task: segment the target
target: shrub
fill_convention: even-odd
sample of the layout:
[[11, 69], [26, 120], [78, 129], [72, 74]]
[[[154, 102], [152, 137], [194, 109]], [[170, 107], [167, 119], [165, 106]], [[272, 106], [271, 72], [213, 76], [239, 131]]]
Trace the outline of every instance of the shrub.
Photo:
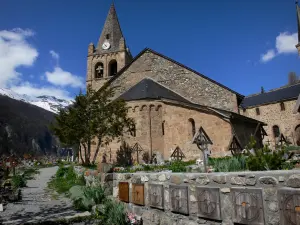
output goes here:
[[124, 204], [109, 199], [105, 202], [104, 207], [103, 220], [103, 224], [108, 225], [117, 225], [115, 224], [122, 225], [127, 225], [128, 223], [127, 218], [127, 214], [125, 209]]
[[[254, 138], [252, 137], [250, 142], [247, 147], [247, 156], [248, 154], [247, 161], [246, 159], [248, 169], [252, 171], [273, 170], [279, 170], [284, 168], [285, 162], [284, 156], [286, 152], [284, 148], [282, 149], [277, 150], [273, 151], [270, 149], [268, 145], [266, 145], [262, 148], [255, 148], [256, 142]], [[253, 153], [250, 152], [251, 148], [255, 152]]]
[[175, 161], [171, 163], [168, 169], [172, 171], [173, 172], [186, 172], [186, 166], [187, 166], [185, 162], [179, 161]]
[[71, 187], [75, 185], [85, 185], [85, 182], [83, 176], [77, 177], [73, 166], [66, 167], [60, 166], [56, 173], [55, 177], [51, 180], [48, 184], [49, 187], [54, 189], [59, 193], [64, 193], [68, 192]]
[[209, 165], [213, 167], [215, 172], [228, 172], [241, 171], [246, 170], [246, 160], [245, 156], [241, 155], [231, 157], [229, 156], [217, 158], [209, 158], [208, 163]]
[[26, 184], [27, 182], [24, 176], [17, 174], [19, 175], [14, 175], [12, 178], [12, 185], [14, 189], [23, 188], [21, 187], [26, 187]]

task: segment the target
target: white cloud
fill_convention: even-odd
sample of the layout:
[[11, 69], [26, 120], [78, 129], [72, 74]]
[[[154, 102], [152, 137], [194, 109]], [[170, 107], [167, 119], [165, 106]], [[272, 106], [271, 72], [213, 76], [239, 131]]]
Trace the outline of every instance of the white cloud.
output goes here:
[[50, 55], [54, 58], [52, 59], [59, 60], [59, 56], [60, 57], [58, 53], [53, 50], [49, 50], [51, 51], [50, 52], [49, 51]]
[[298, 35], [297, 33], [291, 34], [287, 33], [289, 32], [283, 32], [285, 33], [280, 33], [280, 35], [276, 37], [276, 47], [278, 54], [285, 53], [296, 53], [297, 51], [296, 47], [295, 46], [298, 42]]
[[44, 95], [53, 96], [64, 99], [69, 100], [73, 99], [72, 98], [66, 90], [61, 89], [49, 86], [39, 87], [32, 84], [28, 82], [25, 82], [17, 86], [12, 86], [10, 89], [18, 93], [19, 94], [25, 94], [29, 96], [33, 96], [36, 97]]
[[261, 55], [261, 62], [267, 62], [271, 60], [276, 56], [283, 54], [297, 53], [297, 50], [295, 46], [298, 42], [298, 34], [296, 33], [290, 34], [292, 33], [286, 32], [281, 32], [276, 38], [276, 43], [275, 48], [277, 49], [271, 49], [266, 52], [266, 53]]
[[75, 75], [67, 71], [64, 71], [63, 69], [59, 67], [55, 67], [53, 72], [48, 72], [48, 70], [45, 74], [48, 82], [55, 85], [60, 86], [70, 86], [75, 88], [78, 87], [84, 87], [84, 84], [81, 77]]
[[266, 53], [261, 55], [261, 61], [263, 62], [267, 62], [273, 59], [276, 55], [275, 51], [272, 49], [271, 49], [266, 52]]
[[30, 30], [26, 29], [24, 30], [20, 28], [16, 28], [12, 30], [1, 30], [0, 33], [0, 86], [7, 86], [19, 80], [21, 75], [21, 74], [16, 71], [16, 69], [22, 66], [32, 66], [34, 63], [38, 55], [38, 51], [32, 46], [28, 43], [27, 38], [33, 36], [34, 32]]

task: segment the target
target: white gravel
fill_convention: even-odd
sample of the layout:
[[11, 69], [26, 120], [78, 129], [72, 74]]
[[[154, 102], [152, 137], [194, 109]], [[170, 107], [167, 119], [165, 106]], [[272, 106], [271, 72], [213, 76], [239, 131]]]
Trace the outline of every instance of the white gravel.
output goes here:
[[22, 224], [26, 222], [30, 222], [43, 221], [50, 219], [63, 217], [67, 216], [71, 216], [77, 213], [72, 207], [72, 204], [70, 200], [60, 195], [57, 200], [53, 199], [50, 192], [47, 189], [47, 184], [51, 178], [57, 171], [58, 167], [51, 167], [47, 168], [40, 169], [40, 174], [36, 175], [35, 180], [28, 180], [27, 187], [22, 189], [22, 201], [15, 203], [10, 203], [6, 205], [3, 212], [0, 212], [0, 223], [7, 224]]

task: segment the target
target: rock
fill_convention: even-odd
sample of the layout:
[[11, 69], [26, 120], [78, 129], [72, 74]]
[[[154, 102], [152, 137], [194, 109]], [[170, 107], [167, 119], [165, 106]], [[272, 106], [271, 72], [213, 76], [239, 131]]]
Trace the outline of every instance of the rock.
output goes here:
[[217, 176], [213, 176], [212, 179], [213, 181], [219, 184], [225, 184], [226, 182], [226, 175], [215, 175]]
[[171, 182], [177, 184], [181, 184], [183, 181], [183, 175], [171, 175]]
[[204, 185], [206, 185], [210, 182], [207, 176], [203, 175], [201, 176], [199, 176], [196, 180], [197, 183]]
[[129, 179], [133, 176], [130, 174], [125, 174], [124, 177], [127, 181]]
[[230, 181], [232, 185], [246, 185], [246, 178], [244, 177], [231, 177]]
[[157, 175], [155, 174], [151, 174], [150, 176], [150, 180], [155, 181], [157, 180]]
[[131, 182], [132, 180], [132, 183], [140, 184], [141, 182], [141, 177], [139, 176], [133, 176]]
[[272, 185], [274, 186], [278, 184], [278, 180], [276, 178], [269, 176], [264, 176], [259, 178], [259, 182], [262, 184], [268, 185]]
[[159, 174], [158, 180], [161, 181], [166, 181], [166, 175], [165, 174], [161, 174], [160, 176]]
[[198, 224], [206, 224], [206, 220], [198, 218], [197, 221]]
[[286, 182], [286, 184], [285, 185], [289, 187], [295, 188], [299, 188], [300, 186], [300, 174], [294, 174], [290, 176]]
[[187, 174], [186, 177], [188, 179], [195, 181], [197, 177], [196, 176], [195, 174]]
[[273, 212], [277, 212], [278, 210], [278, 202], [272, 201], [271, 200], [268, 204], [268, 206], [269, 210]]
[[280, 182], [284, 182], [285, 181], [285, 177], [283, 176], [279, 176], [278, 181]]
[[247, 178], [246, 181], [246, 185], [250, 186], [254, 186], [256, 183], [256, 178], [255, 177], [253, 178]]
[[148, 182], [149, 180], [148, 176], [142, 176], [141, 179], [142, 182]]
[[230, 188], [222, 188], [219, 190], [223, 193], [230, 193]]
[[190, 201], [195, 202], [197, 201], [196, 197], [194, 195], [190, 195]]

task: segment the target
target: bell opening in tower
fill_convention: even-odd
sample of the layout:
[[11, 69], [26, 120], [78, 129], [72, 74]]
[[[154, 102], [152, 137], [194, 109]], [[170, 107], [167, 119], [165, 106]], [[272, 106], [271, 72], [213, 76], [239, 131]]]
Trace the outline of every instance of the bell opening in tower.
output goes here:
[[112, 60], [109, 64], [109, 76], [113, 76], [117, 74], [117, 61], [116, 60]]

